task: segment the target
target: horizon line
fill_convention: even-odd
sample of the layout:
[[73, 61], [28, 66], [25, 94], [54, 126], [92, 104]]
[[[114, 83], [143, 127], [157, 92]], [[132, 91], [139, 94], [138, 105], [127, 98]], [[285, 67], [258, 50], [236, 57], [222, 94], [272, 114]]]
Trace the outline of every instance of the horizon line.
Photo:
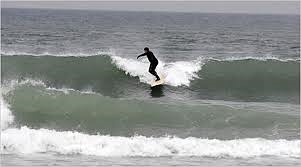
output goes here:
[[149, 10], [126, 10], [108, 9], [92, 9], [74, 8], [57, 8], [45, 7], [40, 8], [36, 7], [5, 7], [1, 6], [1, 9], [24, 9], [43, 10], [64, 10], [86, 11], [95, 11], [114, 12], [152, 12], [157, 13], [155, 12], [162, 13], [180, 13], [203, 14], [236, 14], [255, 15], [285, 15], [296, 16], [300, 16], [300, 13], [296, 14], [297, 13], [256, 13], [238, 12], [206, 12], [190, 11], [192, 12], [184, 11], [163, 11], [157, 10], [153, 11]]

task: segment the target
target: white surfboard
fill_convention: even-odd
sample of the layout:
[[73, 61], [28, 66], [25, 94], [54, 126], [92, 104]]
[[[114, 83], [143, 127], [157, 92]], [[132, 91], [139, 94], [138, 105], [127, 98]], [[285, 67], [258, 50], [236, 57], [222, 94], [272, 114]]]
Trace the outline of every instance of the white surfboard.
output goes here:
[[151, 83], [151, 87], [152, 87], [164, 84], [165, 83], [164, 78], [163, 76], [160, 76], [160, 80], [158, 81], [154, 81]]

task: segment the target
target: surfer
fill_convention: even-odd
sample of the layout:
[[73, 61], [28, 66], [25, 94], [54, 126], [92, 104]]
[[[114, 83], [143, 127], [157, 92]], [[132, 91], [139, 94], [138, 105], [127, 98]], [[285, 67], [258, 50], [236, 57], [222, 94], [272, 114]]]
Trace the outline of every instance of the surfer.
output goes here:
[[145, 47], [144, 50], [145, 53], [142, 54], [137, 57], [137, 59], [140, 57], [144, 56], [148, 56], [147, 57], [150, 63], [149, 72], [150, 73], [156, 77], [156, 81], [159, 81], [160, 79], [160, 77], [158, 76], [156, 71], [155, 70], [158, 64], [158, 60], [157, 59], [154, 55], [149, 49], [148, 47]]

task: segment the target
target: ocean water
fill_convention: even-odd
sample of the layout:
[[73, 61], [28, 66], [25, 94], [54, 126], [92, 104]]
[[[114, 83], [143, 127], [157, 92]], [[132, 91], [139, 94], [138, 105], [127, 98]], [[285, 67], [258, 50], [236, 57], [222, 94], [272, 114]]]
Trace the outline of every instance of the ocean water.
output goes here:
[[[1, 40], [1, 166], [8, 166], [189, 166], [264, 166], [269, 165], [300, 166], [300, 70], [299, 15], [265, 15], [141, 12], [94, 11], [74, 10], [1, 9]], [[136, 59], [145, 46], [149, 47], [159, 59], [158, 73], [165, 76], [166, 85], [150, 88], [149, 84], [155, 79], [148, 71], [149, 64], [146, 58]]]

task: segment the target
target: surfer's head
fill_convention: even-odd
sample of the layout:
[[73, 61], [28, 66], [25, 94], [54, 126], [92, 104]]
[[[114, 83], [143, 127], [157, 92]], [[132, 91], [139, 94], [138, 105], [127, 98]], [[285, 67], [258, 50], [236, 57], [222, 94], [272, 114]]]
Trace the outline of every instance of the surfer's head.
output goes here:
[[144, 49], [144, 52], [148, 52], [149, 50], [148, 46], [147, 48], [146, 46]]

